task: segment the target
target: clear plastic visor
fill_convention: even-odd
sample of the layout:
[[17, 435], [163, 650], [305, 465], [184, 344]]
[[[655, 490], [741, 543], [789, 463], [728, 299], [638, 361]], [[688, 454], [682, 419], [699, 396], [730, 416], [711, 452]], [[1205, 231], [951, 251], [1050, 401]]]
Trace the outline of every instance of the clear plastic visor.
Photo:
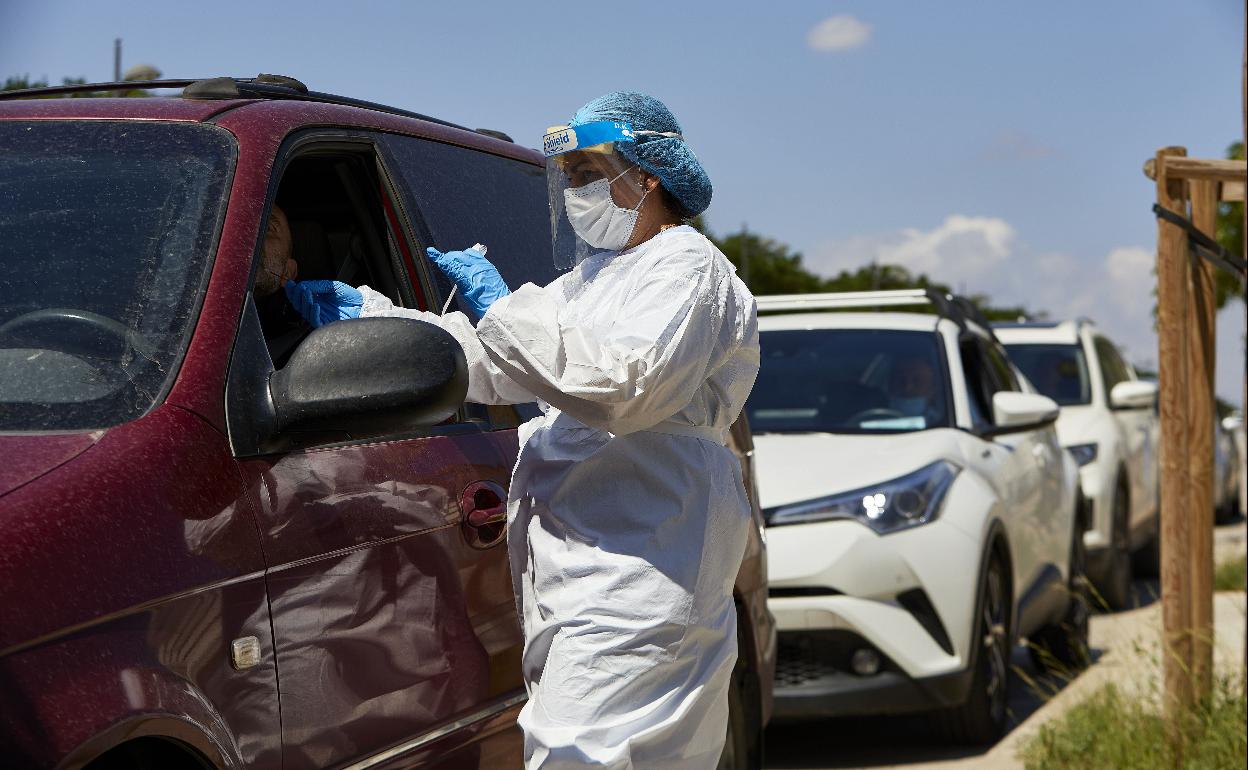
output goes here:
[[[598, 196], [608, 191], [610, 203], [621, 209], [631, 210], [639, 205], [644, 191], [637, 168], [616, 152], [598, 153], [574, 151], [547, 159], [547, 175], [550, 210], [553, 254], [555, 265], [559, 270], [568, 270], [595, 253], [612, 250], [588, 242], [572, 224], [567, 207], [570, 191], [581, 200], [599, 200]], [[613, 216], [607, 205], [599, 205], [586, 212], [573, 214], [586, 220], [577, 223], [583, 231]]]
[[[553, 262], [558, 270], [568, 270], [595, 253], [616, 250], [603, 246], [605, 233], [618, 235], [627, 216], [622, 210], [635, 209], [642, 200], [643, 190], [638, 169], [615, 150], [616, 143], [633, 141], [632, 128], [626, 123], [603, 122], [574, 127], [553, 127], [544, 137]], [[568, 206], [570, 199], [575, 205], [570, 213]]]

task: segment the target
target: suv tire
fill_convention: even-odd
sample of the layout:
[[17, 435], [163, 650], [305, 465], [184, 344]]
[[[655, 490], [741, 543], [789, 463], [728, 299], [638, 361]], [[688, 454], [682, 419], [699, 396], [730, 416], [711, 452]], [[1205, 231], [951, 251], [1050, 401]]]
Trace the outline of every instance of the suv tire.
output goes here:
[[1114, 493], [1113, 516], [1111, 526], [1111, 543], [1106, 572], [1100, 590], [1102, 600], [1109, 610], [1115, 611], [1125, 609], [1129, 606], [1131, 598], [1132, 566], [1132, 557], [1130, 547], [1129, 516], [1130, 507], [1129, 492], [1124, 482], [1120, 480]]
[[982, 578], [972, 642], [971, 656], [974, 669], [972, 684], [967, 700], [960, 706], [937, 712], [938, 727], [949, 740], [958, 744], [983, 745], [996, 741], [1004, 731], [1007, 719], [1007, 698], [1009, 662], [1012, 644], [1010, 629], [1010, 602], [1005, 567], [1000, 557], [992, 555]]
[[1044, 626], [1029, 639], [1028, 652], [1037, 668], [1051, 673], [1068, 674], [1080, 672], [1090, 664], [1089, 637], [1089, 621], [1091, 602], [1091, 591], [1086, 572], [1086, 547], [1083, 541], [1083, 527], [1078, 525], [1071, 546], [1068, 586], [1070, 600], [1066, 611], [1059, 622]]

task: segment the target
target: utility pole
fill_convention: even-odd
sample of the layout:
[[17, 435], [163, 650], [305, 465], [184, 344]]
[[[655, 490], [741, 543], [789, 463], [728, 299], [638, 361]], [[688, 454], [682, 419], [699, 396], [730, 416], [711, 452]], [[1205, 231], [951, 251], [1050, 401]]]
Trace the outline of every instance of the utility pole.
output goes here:
[[122, 38], [116, 38], [114, 42], [114, 73], [113, 82], [120, 82], [122, 72], [121, 67], [122, 45]]

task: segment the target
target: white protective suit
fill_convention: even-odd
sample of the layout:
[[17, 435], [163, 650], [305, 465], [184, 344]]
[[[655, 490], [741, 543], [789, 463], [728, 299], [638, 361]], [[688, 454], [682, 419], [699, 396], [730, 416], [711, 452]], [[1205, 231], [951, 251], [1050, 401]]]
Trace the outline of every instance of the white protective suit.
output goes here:
[[[751, 520], [738, 460], [725, 445], [726, 431], [739, 414], [754, 382], [760, 361], [754, 300], [724, 255], [691, 226], [663, 231], [637, 248], [590, 258], [543, 289], [528, 283], [493, 305], [475, 329], [460, 312], [439, 319], [464, 347], [470, 371], [469, 401], [491, 404], [543, 401], [544, 415], [521, 426], [521, 446], [509, 493], [508, 545], [525, 637], [523, 672], [531, 697], [521, 713], [527, 768], [714, 768], [725, 740], [730, 678], [736, 657], [736, 620], [732, 591]], [[363, 316], [401, 315], [435, 321], [434, 316], [394, 307], [381, 295], [364, 287]]]

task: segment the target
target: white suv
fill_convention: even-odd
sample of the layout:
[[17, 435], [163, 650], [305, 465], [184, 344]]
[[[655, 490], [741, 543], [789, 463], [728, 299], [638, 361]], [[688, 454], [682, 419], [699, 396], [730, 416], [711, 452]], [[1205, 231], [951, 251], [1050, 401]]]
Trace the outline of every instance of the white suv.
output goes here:
[[[967, 742], [987, 742], [1000, 734], [1006, 721], [1007, 668], [1013, 643], [1023, 635], [1049, 651], [1041, 659], [1075, 668], [1086, 661], [1087, 618], [1077, 466], [1055, 437], [1056, 403], [1026, 387], [975, 307], [957, 298], [917, 290], [759, 297], [762, 367], [747, 408], [756, 439], [757, 473], [768, 536], [770, 599], [780, 636], [775, 695], [776, 719], [936, 711], [952, 737]], [[830, 311], [925, 304], [937, 314]]]
[[1090, 528], [1085, 537], [1091, 576], [1107, 606], [1117, 610], [1130, 603], [1133, 562], [1144, 573], [1157, 574], [1159, 478], [1158, 472], [1159, 420], [1156, 410], [1157, 388], [1154, 382], [1140, 380], [1131, 365], [1125, 362], [1116, 347], [1087, 319], [1075, 321], [998, 324], [994, 328], [1014, 363], [1040, 391], [1063, 407], [1057, 425], [1059, 438], [1078, 460], [1083, 493], [1091, 505]]

